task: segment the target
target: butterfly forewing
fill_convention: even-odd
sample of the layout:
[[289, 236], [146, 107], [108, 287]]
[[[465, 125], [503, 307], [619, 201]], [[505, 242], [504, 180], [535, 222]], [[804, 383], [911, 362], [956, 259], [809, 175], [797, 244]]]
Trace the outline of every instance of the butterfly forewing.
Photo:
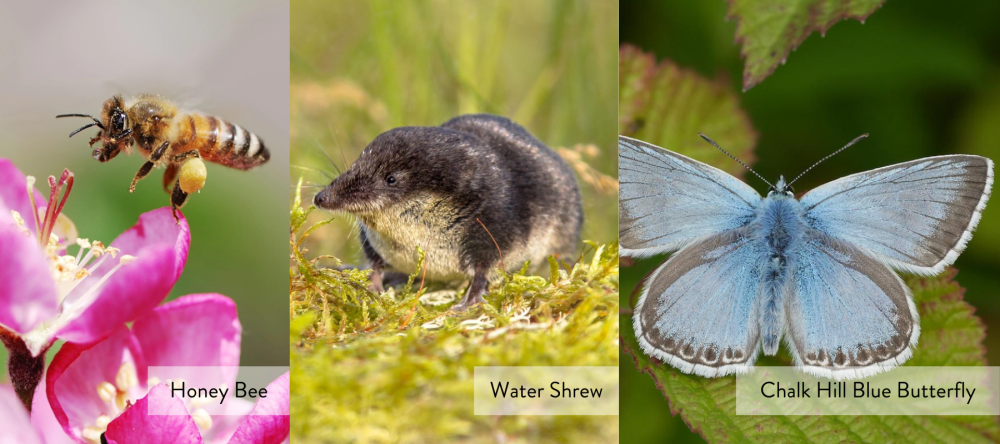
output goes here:
[[761, 244], [750, 239], [742, 228], [707, 237], [677, 252], [651, 276], [636, 307], [633, 322], [639, 343], [645, 352], [686, 372], [711, 377], [734, 373], [744, 373], [750, 369], [758, 351], [758, 296], [761, 279], [758, 264], [765, 258]]
[[754, 216], [755, 207], [762, 198], [749, 186], [729, 174], [705, 164], [641, 141], [619, 136], [619, 172], [620, 178], [619, 225], [622, 256], [643, 257], [676, 250], [703, 236], [720, 233], [746, 225]]
[[989, 159], [968, 155], [950, 155], [926, 158], [847, 176], [819, 187], [806, 194], [801, 201], [805, 207], [807, 221], [817, 230], [866, 250], [894, 268], [924, 275], [936, 274], [955, 261], [969, 240], [989, 197], [993, 176], [993, 165]]
[[855, 247], [814, 231], [806, 233], [803, 249], [792, 260], [792, 281], [785, 299], [788, 331], [786, 333], [795, 362], [808, 373], [835, 378], [849, 378], [866, 376], [900, 364], [911, 356], [910, 346], [915, 345], [919, 334], [919, 319], [908, 288], [895, 272]]

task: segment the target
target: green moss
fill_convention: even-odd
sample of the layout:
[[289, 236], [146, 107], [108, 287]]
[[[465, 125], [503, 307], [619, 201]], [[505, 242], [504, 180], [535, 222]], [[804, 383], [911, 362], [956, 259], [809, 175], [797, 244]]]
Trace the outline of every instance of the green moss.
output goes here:
[[550, 260], [548, 278], [526, 274], [527, 266], [493, 285], [485, 304], [460, 314], [449, 310], [450, 304], [432, 305], [452, 292], [461, 297], [461, 289], [428, 284], [415, 273], [404, 288], [379, 294], [370, 291], [366, 270], [339, 270], [318, 265], [322, 258], [307, 258], [301, 241], [322, 223], [303, 229], [312, 207], [303, 208], [297, 198], [291, 212], [291, 341], [293, 440], [297, 442], [439, 442], [457, 440], [472, 442], [618, 442], [617, 417], [559, 416], [523, 416], [497, 417], [473, 415], [473, 367], [491, 365], [618, 365], [618, 243], [603, 245], [588, 242], [583, 255], [573, 264]]

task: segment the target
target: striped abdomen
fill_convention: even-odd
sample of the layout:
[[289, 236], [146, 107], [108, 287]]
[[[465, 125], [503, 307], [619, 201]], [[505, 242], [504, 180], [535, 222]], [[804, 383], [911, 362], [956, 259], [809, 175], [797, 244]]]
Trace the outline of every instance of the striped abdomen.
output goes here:
[[261, 165], [269, 160], [270, 154], [263, 142], [256, 135], [237, 125], [213, 116], [206, 116], [192, 113], [180, 114], [176, 117], [177, 135], [172, 145], [172, 152], [177, 153], [197, 149], [204, 160], [238, 169], [245, 170]]

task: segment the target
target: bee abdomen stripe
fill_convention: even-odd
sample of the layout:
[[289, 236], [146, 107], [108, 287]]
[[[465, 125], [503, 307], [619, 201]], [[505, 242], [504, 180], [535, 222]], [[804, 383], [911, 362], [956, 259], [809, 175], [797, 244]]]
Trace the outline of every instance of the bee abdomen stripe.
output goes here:
[[232, 150], [234, 144], [234, 140], [236, 136], [236, 132], [237, 126], [229, 122], [225, 122], [227, 129], [227, 134], [223, 138], [223, 143], [220, 149], [221, 152], [226, 153]]
[[207, 145], [210, 150], [214, 149], [218, 142], [218, 119], [214, 117], [209, 117], [209, 129], [208, 134]]
[[259, 151], [261, 147], [260, 141], [257, 136], [253, 133], [249, 133], [249, 145], [247, 151], [243, 154], [247, 157], [254, 157]]
[[240, 148], [238, 155], [242, 157], [248, 157], [250, 148], [253, 143], [252, 139], [256, 138], [254, 135], [245, 129], [240, 128], [242, 129], [241, 140], [242, 138], [242, 144], [238, 145]]
[[195, 115], [188, 115], [189, 132], [186, 141], [182, 144], [185, 146], [190, 144], [196, 140], [198, 133], [195, 119]]
[[237, 150], [235, 154], [241, 155], [245, 148], [248, 142], [247, 137], [247, 131], [239, 126], [235, 125], [233, 145], [233, 150]]

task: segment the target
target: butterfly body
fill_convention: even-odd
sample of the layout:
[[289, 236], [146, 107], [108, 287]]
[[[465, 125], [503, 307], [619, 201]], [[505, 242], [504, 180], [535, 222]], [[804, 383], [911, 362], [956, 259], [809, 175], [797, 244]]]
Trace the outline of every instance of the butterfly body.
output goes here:
[[761, 269], [760, 274], [762, 278], [762, 303], [760, 323], [762, 327], [761, 339], [763, 351], [768, 355], [776, 354], [780, 339], [784, 315], [783, 298], [789, 278], [788, 267], [800, 247], [803, 230], [803, 222], [801, 206], [794, 198], [782, 192], [773, 192], [768, 197], [761, 201], [756, 229], [758, 242], [763, 244], [760, 248], [765, 254], [758, 262]]
[[989, 197], [993, 175], [992, 162], [984, 157], [960, 155], [926, 158], [848, 176], [814, 189], [797, 199], [782, 177], [765, 197], [731, 175], [689, 158], [627, 137], [620, 137], [620, 238], [623, 256], [644, 257], [671, 252], [669, 259], [649, 277], [633, 313], [633, 325], [642, 351], [683, 371], [711, 377], [750, 371], [759, 352], [775, 356], [783, 339], [796, 365], [807, 373], [839, 379], [865, 376], [896, 367], [910, 357], [919, 337], [919, 318], [909, 290], [893, 269], [931, 276], [953, 263], [968, 242]]

